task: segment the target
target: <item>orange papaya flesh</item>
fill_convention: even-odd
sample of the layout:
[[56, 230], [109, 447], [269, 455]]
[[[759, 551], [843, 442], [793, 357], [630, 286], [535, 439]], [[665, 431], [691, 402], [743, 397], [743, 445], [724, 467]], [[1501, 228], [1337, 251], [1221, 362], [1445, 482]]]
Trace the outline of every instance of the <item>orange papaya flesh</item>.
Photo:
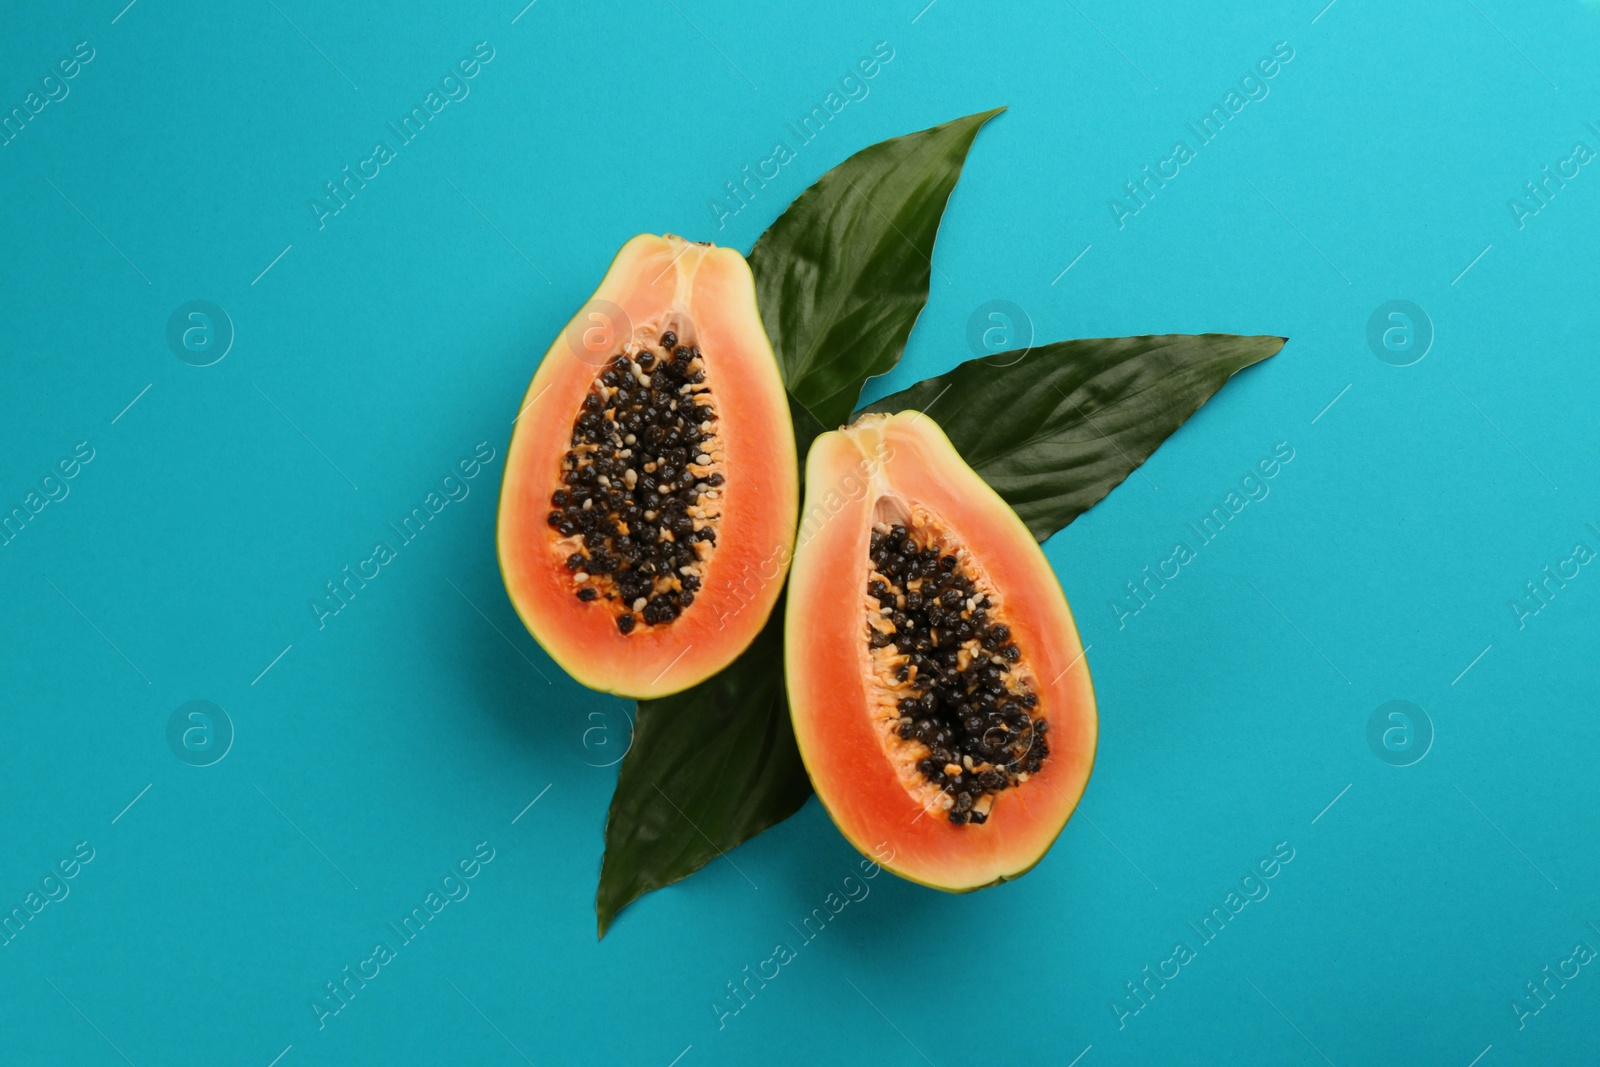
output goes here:
[[521, 404], [507, 457], [498, 517], [497, 552], [509, 597], [532, 636], [574, 678], [591, 688], [640, 699], [666, 696], [700, 682], [730, 664], [764, 626], [782, 589], [794, 533], [799, 489], [793, 431], [781, 376], [757, 309], [751, 272], [739, 252], [669, 236], [641, 235], [625, 243], [595, 293], [550, 346]]
[[786, 609], [786, 678], [796, 739], [817, 795], [844, 836], [857, 848], [903, 878], [948, 891], [965, 892], [1019, 876], [1039, 861], [1062, 830], [1086, 787], [1095, 752], [1098, 714], [1084, 651], [1064, 593], [1039, 544], [1013, 510], [963, 460], [933, 419], [918, 412], [863, 416], [855, 425], [817, 437], [806, 462], [806, 493]]

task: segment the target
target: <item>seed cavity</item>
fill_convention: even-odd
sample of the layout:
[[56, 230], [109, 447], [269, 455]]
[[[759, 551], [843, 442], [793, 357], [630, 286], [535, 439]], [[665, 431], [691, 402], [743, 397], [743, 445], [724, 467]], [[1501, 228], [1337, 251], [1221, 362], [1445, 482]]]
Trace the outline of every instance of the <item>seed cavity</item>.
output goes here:
[[725, 483], [717, 417], [703, 355], [694, 344], [681, 344], [675, 330], [666, 330], [655, 344], [629, 341], [601, 368], [582, 402], [558, 476], [547, 521], [559, 535], [556, 552], [571, 575], [573, 594], [581, 601], [604, 606], [614, 614], [619, 632], [629, 635], [641, 621], [647, 628], [672, 622], [692, 605], [715, 546], [720, 509], [715, 488]]
[[998, 793], [1023, 783], [1040, 770], [1048, 756], [1048, 721], [1033, 714], [1039, 703], [1019, 649], [991, 599], [957, 551], [944, 551], [933, 530], [914, 525], [879, 523], [870, 540], [865, 638], [876, 675], [893, 707], [887, 718], [891, 741], [910, 757], [916, 779], [927, 785], [952, 824], [987, 823]]

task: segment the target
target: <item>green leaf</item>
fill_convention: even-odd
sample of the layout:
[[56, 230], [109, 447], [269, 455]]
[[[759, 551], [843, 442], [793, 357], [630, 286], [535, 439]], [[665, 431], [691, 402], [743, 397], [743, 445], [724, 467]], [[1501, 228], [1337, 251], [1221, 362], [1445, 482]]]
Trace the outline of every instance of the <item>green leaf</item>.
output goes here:
[[596, 902], [599, 934], [602, 938], [618, 912], [641, 895], [677, 881], [797, 811], [812, 792], [791, 728], [783, 681], [783, 605], [781, 601], [752, 645], [727, 669], [689, 690], [661, 699], [639, 702], [632, 746], [623, 760], [606, 827], [606, 845]]
[[824, 432], [824, 426], [790, 393], [788, 399], [796, 444], [796, 454], [798, 458], [803, 488], [805, 461], [814, 440]]
[[[803, 459], [816, 435], [848, 418], [866, 380], [895, 366], [928, 295], [933, 245], [943, 211], [978, 130], [999, 108], [870, 146], [831, 170], [798, 198], [759, 240], [749, 256], [765, 326], [788, 384], [798, 455]], [[596, 904], [601, 937], [619, 911], [645, 893], [672, 883], [796, 812], [812, 792], [793, 739], [784, 692], [781, 603], [760, 636], [742, 656], [718, 675], [681, 694], [639, 703], [633, 744], [624, 758], [606, 827], [606, 846]]]
[[1149, 336], [1065, 341], [976, 359], [868, 405], [866, 411], [924, 410], [939, 423], [962, 456], [1020, 515], [1041, 542], [1072, 521], [1118, 485], [1236, 372], [1279, 352], [1287, 338], [1208, 334]]
[[928, 298], [934, 242], [942, 214], [979, 128], [1002, 109], [995, 109], [873, 145], [853, 155], [804, 191], [758, 240], [748, 257], [766, 330], [776, 352], [790, 393], [828, 430], [847, 421], [867, 378], [886, 372], [897, 363], [916, 320]]

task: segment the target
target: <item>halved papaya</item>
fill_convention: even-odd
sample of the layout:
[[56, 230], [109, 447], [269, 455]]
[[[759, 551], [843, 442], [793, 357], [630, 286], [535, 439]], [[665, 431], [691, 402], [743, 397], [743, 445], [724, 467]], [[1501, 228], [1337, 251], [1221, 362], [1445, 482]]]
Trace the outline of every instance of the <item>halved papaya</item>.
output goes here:
[[527, 390], [508, 451], [498, 517], [498, 555], [509, 597], [533, 637], [574, 678], [592, 688], [636, 698], [660, 697], [694, 685], [728, 665], [762, 629], [781, 591], [794, 534], [799, 491], [795, 447], [785, 388], [755, 302], [752, 274], [739, 252], [669, 236], [641, 235], [625, 243], [595, 293], [551, 345]]
[[786, 608], [786, 677], [796, 740], [817, 795], [845, 837], [862, 852], [903, 877], [939, 889], [961, 893], [1019, 876], [1038, 862], [1061, 831], [1087, 785], [1096, 745], [1097, 709], [1082, 645], [1064, 594], [1040, 546], [1013, 510], [965, 462], [933, 419], [919, 412], [864, 416], [852, 426], [817, 437], [807, 458], [805, 501]]

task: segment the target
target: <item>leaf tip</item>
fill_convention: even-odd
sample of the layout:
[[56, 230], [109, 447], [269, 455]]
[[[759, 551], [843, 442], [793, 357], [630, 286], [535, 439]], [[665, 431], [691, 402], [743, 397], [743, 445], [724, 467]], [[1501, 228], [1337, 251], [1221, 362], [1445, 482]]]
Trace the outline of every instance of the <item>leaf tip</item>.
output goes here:
[[947, 126], [964, 125], [970, 123], [974, 131], [980, 129], [995, 117], [1008, 109], [1008, 105], [1002, 105], [986, 110], [973, 113], [950, 120], [942, 125]]

